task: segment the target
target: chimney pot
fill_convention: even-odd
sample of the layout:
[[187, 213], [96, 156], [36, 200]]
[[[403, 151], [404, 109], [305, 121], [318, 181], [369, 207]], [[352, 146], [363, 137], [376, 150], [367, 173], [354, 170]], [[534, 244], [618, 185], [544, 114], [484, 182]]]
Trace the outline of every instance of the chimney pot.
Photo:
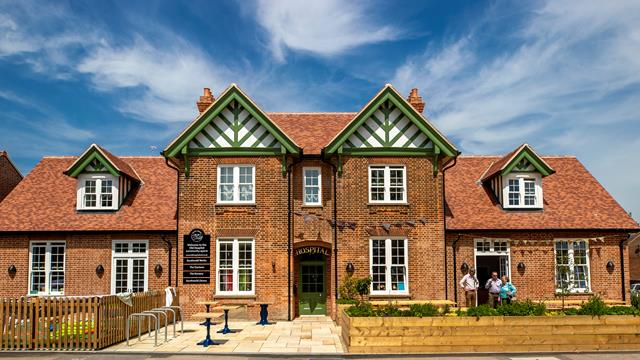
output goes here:
[[425, 107], [425, 103], [422, 98], [418, 93], [418, 89], [417, 88], [413, 88], [410, 93], [410, 94], [407, 99], [408, 102], [420, 113], [422, 113]]
[[204, 95], [199, 97], [199, 99], [196, 104], [200, 113], [203, 113], [214, 101], [215, 100], [211, 92], [210, 88], [204, 88]]

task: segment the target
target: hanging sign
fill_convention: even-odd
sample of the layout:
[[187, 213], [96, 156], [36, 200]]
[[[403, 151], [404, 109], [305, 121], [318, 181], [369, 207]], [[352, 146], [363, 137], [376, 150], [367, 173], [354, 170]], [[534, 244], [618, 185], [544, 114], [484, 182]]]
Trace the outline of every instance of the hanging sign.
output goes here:
[[323, 247], [315, 246], [307, 246], [296, 249], [293, 254], [296, 256], [307, 254], [321, 254], [327, 256], [331, 255], [330, 254], [329, 250]]
[[210, 262], [210, 235], [205, 234], [203, 230], [199, 229], [193, 229], [188, 235], [184, 235], [183, 240], [183, 284], [209, 284], [211, 275]]

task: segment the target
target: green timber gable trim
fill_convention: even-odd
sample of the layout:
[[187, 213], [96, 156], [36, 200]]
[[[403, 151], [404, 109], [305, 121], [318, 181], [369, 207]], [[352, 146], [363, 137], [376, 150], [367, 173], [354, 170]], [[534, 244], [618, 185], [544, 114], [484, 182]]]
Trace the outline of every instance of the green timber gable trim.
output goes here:
[[67, 175], [75, 178], [80, 174], [84, 172], [107, 172], [114, 176], [121, 176], [121, 174], [114, 164], [109, 161], [100, 151], [94, 143], [81, 157], [77, 159], [65, 173]]
[[[385, 156], [433, 156], [436, 152], [447, 157], [456, 157], [460, 152], [430, 124], [403, 98], [390, 85], [386, 85], [363, 110], [361, 110], [345, 129], [332, 140], [330, 144], [325, 147], [324, 154], [328, 156], [337, 153], [341, 150], [342, 155]], [[402, 133], [392, 135], [390, 129], [398, 126], [403, 130], [407, 130], [414, 126], [420, 131], [412, 134], [415, 138], [408, 137], [412, 141], [397, 142]], [[372, 118], [384, 132], [384, 136], [377, 134], [365, 123]], [[373, 144], [358, 131], [362, 126], [365, 130], [365, 134], [370, 134], [375, 143]], [[350, 138], [353, 134], [365, 146], [354, 146]], [[414, 140], [423, 133], [426, 138], [416, 145], [412, 145]], [[400, 115], [391, 116], [395, 107], [400, 111]], [[384, 115], [383, 120], [374, 114], [378, 111]], [[406, 118], [408, 122], [400, 122]]]
[[518, 153], [514, 155], [510, 161], [506, 164], [500, 174], [505, 176], [512, 172], [528, 172], [537, 171], [544, 177], [555, 173], [555, 170], [552, 168], [527, 145], [524, 145]]
[[[273, 155], [280, 155], [283, 150], [289, 154], [300, 155], [300, 148], [269, 119], [267, 115], [254, 104], [236, 85], [232, 84], [208, 109], [204, 112], [164, 150], [163, 155], [167, 157], [174, 157], [180, 154], [198, 156], [241, 156], [254, 155], [258, 156]], [[217, 124], [213, 123], [213, 119], [220, 119], [226, 128], [230, 129], [233, 135], [226, 134]], [[258, 128], [264, 128], [264, 131], [257, 136], [257, 140], [247, 146], [247, 142]], [[212, 131], [203, 131], [208, 127], [214, 129], [215, 133], [223, 138], [224, 144], [211, 136]], [[274, 138], [265, 146], [260, 143], [267, 137]], [[240, 132], [247, 125], [251, 125], [245, 134]], [[201, 142], [207, 140], [207, 147]], [[200, 141], [196, 136], [200, 135]]]

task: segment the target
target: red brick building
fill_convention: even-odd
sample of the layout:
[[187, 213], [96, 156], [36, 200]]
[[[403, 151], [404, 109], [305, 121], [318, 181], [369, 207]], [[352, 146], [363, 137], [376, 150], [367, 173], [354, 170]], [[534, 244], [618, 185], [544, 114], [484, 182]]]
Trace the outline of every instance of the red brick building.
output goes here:
[[117, 157], [93, 144], [80, 157], [44, 157], [0, 205], [0, 294], [4, 296], [47, 295], [75, 295], [106, 294], [164, 288], [175, 278], [176, 238], [176, 173], [166, 166], [163, 157]]
[[[199, 260], [197, 254], [180, 260], [181, 301], [191, 311], [196, 311], [195, 301], [212, 298], [238, 303], [269, 302], [275, 318], [292, 318], [300, 314], [334, 314], [337, 289], [347, 276], [372, 277], [371, 299], [450, 299], [462, 303], [460, 286], [456, 285], [469, 267], [476, 267], [483, 282], [492, 270], [512, 277], [520, 298], [553, 299], [562, 277], [573, 297], [584, 297], [598, 292], [608, 299], [628, 300], [629, 281], [626, 239], [638, 226], [574, 157], [540, 157], [526, 144], [505, 156], [464, 157], [421, 113], [425, 106], [415, 89], [406, 101], [390, 86], [386, 86], [358, 113], [265, 113], [233, 84], [217, 100], [207, 91], [197, 104], [201, 113], [163, 152], [179, 172], [179, 236], [185, 236], [195, 229], [209, 237], [210, 251]], [[209, 271], [199, 272], [192, 262], [202, 260]], [[569, 269], [558, 275], [556, 269]]]
[[0, 202], [12, 191], [23, 178], [20, 172], [10, 159], [6, 151], [0, 151]]
[[[476, 267], [482, 282], [491, 270], [511, 277], [521, 299], [552, 299], [560, 283], [567, 284], [572, 296], [583, 298], [597, 292], [609, 300], [629, 300], [628, 234], [639, 230], [638, 226], [575, 157], [541, 157], [526, 143], [505, 156], [462, 156], [455, 146], [422, 115], [425, 104], [414, 89], [407, 100], [388, 84], [357, 113], [266, 113], [234, 84], [215, 99], [207, 88], [197, 104], [200, 114], [163, 151], [164, 158], [115, 157], [95, 145], [78, 158], [44, 159], [1, 206], [0, 211], [12, 214], [0, 224], [6, 250], [0, 252], [0, 266], [16, 264], [21, 270], [10, 277], [0, 275], [4, 292], [24, 294], [30, 288], [28, 242], [66, 238], [65, 293], [74, 292], [84, 283], [88, 292], [109, 292], [112, 272], [114, 239], [149, 238], [148, 287], [179, 286], [181, 303], [190, 312], [201, 311], [197, 301], [216, 299], [239, 304], [270, 303], [271, 318], [290, 319], [302, 314], [335, 314], [338, 288], [348, 276], [372, 278], [370, 299], [448, 299], [465, 304], [458, 282], [469, 268]], [[87, 175], [118, 175], [118, 194], [124, 205], [96, 211], [93, 201], [100, 183], [87, 183]], [[104, 279], [95, 276], [94, 267], [104, 263]], [[149, 270], [157, 264], [164, 270], [158, 275]], [[161, 239], [174, 241], [170, 252]], [[85, 255], [72, 258], [72, 248]], [[42, 198], [43, 192], [56, 201]]]

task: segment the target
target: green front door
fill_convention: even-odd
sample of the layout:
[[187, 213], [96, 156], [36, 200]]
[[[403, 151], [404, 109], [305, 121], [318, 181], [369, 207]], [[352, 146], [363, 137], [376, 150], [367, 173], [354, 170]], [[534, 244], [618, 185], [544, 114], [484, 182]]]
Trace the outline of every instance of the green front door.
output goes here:
[[298, 290], [299, 302], [299, 315], [326, 315], [326, 295], [325, 272], [325, 261], [300, 261], [300, 274]]

